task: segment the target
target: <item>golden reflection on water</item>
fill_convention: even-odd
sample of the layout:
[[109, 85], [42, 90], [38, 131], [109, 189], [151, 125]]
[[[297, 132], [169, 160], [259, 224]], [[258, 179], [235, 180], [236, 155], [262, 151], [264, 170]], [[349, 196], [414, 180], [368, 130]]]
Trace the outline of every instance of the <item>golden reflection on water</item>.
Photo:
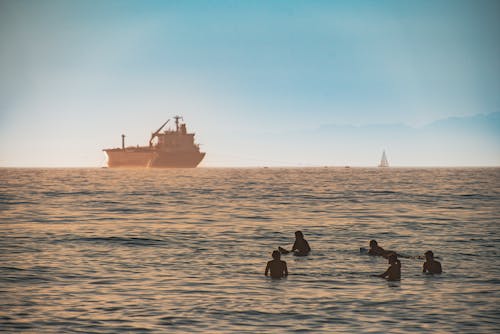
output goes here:
[[[499, 169], [272, 169], [121, 170], [97, 169], [29, 170], [25, 169], [1, 169], [1, 228], [2, 325], [8, 331], [18, 330], [59, 332], [67, 330], [93, 331], [180, 332], [272, 332], [305, 330], [316, 332], [395, 332], [428, 331], [488, 333], [498, 326], [497, 308], [499, 271], [497, 246], [500, 194]], [[384, 247], [411, 255], [420, 255], [430, 248], [440, 257], [445, 273], [435, 277], [421, 274], [422, 260], [402, 259], [402, 281], [389, 283], [369, 275], [383, 272], [388, 266], [385, 259], [359, 255], [359, 247], [366, 247], [373, 237]], [[306, 258], [283, 256], [291, 275], [285, 280], [271, 280], [262, 275], [271, 252], [279, 246], [291, 247], [294, 230], [302, 230], [314, 251]]]

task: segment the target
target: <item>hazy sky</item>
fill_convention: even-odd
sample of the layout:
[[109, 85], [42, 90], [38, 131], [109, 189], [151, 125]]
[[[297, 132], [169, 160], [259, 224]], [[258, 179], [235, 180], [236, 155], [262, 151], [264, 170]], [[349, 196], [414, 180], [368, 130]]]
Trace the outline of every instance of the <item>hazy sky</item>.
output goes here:
[[[103, 148], [120, 146], [122, 133], [127, 134], [127, 144], [147, 144], [150, 133], [175, 114], [182, 114], [207, 155], [201, 166], [292, 165], [375, 165], [384, 149], [388, 149], [389, 160], [400, 165], [500, 165], [500, 145], [478, 137], [475, 143], [484, 151], [471, 146], [447, 155], [448, 147], [437, 152], [439, 163], [427, 153], [434, 144], [416, 146], [409, 160], [403, 152], [412, 138], [405, 138], [404, 148], [397, 138], [377, 142], [360, 131], [357, 137], [344, 140], [337, 136], [334, 143], [319, 137], [315, 142], [308, 134], [329, 125], [364, 126], [375, 124], [399, 124], [417, 128], [441, 119], [500, 112], [500, 1], [122, 1], [0, 1], [0, 166], [103, 166], [104, 162]], [[286, 145], [288, 138], [293, 145], [303, 140], [309, 148], [295, 149]]]

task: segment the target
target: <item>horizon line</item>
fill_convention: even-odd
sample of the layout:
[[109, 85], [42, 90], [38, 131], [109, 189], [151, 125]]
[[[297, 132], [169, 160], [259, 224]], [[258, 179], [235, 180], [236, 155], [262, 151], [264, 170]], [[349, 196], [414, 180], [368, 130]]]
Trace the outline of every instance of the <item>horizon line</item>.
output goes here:
[[386, 167], [379, 167], [375, 165], [306, 165], [302, 166], [292, 165], [244, 165], [238, 166], [234, 165], [230, 166], [200, 166], [192, 168], [144, 168], [140, 167], [136, 168], [132, 167], [118, 167], [96, 166], [18, 166], [0, 166], [0, 169], [102, 169], [125, 170], [175, 170], [181, 169], [185, 170], [208, 169], [233, 169], [243, 168], [247, 169], [260, 168], [264, 169], [281, 168], [299, 169], [302, 168], [333, 168], [337, 169], [362, 168], [371, 168], [384, 170], [391, 169], [418, 169], [439, 168], [443, 169], [448, 168], [500, 168], [500, 165], [437, 165], [433, 166], [429, 165], [425, 166], [397, 165]]

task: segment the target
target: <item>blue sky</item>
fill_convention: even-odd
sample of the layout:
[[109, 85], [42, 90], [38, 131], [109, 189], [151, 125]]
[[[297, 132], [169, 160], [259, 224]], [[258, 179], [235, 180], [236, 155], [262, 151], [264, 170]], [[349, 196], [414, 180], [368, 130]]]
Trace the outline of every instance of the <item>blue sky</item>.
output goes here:
[[[434, 158], [424, 153], [433, 146], [418, 145], [411, 159], [403, 158], [405, 149], [396, 139], [376, 142], [362, 131], [355, 137], [340, 143], [341, 137], [311, 141], [308, 133], [329, 125], [368, 126], [375, 124], [396, 124], [418, 128], [442, 119], [500, 112], [500, 1], [76, 1], [0, 1], [0, 166], [101, 166], [105, 162], [101, 148], [120, 146], [120, 133], [126, 133], [128, 144], [146, 144], [150, 133], [175, 114], [182, 114], [207, 154], [203, 166], [292, 165], [374, 165], [383, 148], [399, 154], [392, 159], [400, 165], [436, 165]], [[440, 165], [500, 165], [500, 145], [478, 131], [468, 134], [484, 151], [464, 146], [463, 152], [447, 155], [451, 146], [438, 152]], [[287, 140], [307, 142], [317, 153], [310, 155], [286, 146]]]

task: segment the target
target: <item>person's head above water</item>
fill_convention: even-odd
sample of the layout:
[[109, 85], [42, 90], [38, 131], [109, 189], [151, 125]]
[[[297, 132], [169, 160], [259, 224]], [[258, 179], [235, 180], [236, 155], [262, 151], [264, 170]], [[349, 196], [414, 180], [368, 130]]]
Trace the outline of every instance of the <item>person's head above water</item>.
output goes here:
[[279, 251], [276, 250], [272, 252], [272, 255], [273, 259], [278, 260], [280, 259], [281, 255]]
[[427, 260], [430, 260], [434, 258], [434, 255], [432, 251], [431, 250], [427, 250], [429, 251], [425, 252], [425, 256]]
[[302, 232], [300, 231], [296, 231], [295, 233], [295, 237], [299, 239], [303, 239], [304, 237]]
[[397, 255], [396, 253], [392, 253], [388, 256], [388, 260], [389, 264], [392, 264], [397, 262], [398, 260]]
[[370, 247], [374, 247], [378, 245], [377, 241], [373, 239], [373, 241], [372, 239], [369, 243]]

